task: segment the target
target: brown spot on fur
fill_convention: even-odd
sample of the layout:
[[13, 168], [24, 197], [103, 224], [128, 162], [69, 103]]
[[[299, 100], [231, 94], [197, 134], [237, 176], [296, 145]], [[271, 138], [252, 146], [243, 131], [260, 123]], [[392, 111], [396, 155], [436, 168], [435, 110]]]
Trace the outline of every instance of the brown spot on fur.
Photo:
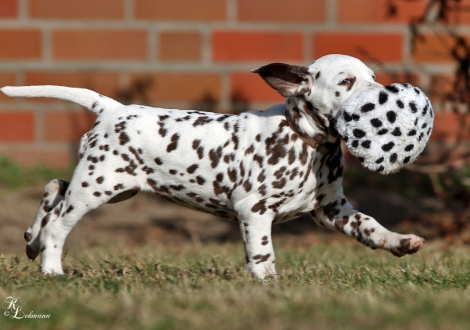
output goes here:
[[192, 174], [197, 170], [199, 166], [196, 164], [194, 164], [192, 165], [187, 168], [187, 172], [190, 174]]
[[280, 159], [286, 157], [286, 151], [285, 146], [289, 142], [289, 137], [287, 134], [281, 139], [278, 134], [279, 133], [274, 133], [271, 137], [266, 139], [266, 155], [271, 156], [268, 160], [268, 164], [272, 165], [276, 165]]
[[204, 149], [201, 145], [201, 147], [197, 148], [197, 152], [199, 160], [200, 159], [202, 159], [204, 155]]
[[228, 168], [227, 173], [231, 182], [236, 182], [237, 180], [237, 170], [235, 169], [229, 169]]
[[259, 260], [255, 263], [257, 264], [265, 262], [269, 259], [270, 255], [271, 254], [268, 254], [264, 255], [257, 255], [253, 256], [254, 261], [255, 260]]
[[253, 206], [251, 210], [254, 213], [259, 213], [261, 215], [265, 213], [267, 209], [266, 208], [266, 200], [261, 200]]
[[245, 155], [246, 155], [250, 154], [254, 152], [254, 146], [253, 144], [245, 151]]
[[284, 188], [286, 184], [286, 179], [284, 178], [280, 179], [282, 180], [272, 182], [272, 184], [273, 188], [280, 189]]
[[278, 169], [278, 170], [274, 172], [274, 176], [279, 180], [283, 175], [287, 168], [285, 167], [287, 166], [282, 166], [282, 167]]
[[179, 134], [176, 133], [172, 135], [171, 140], [172, 141], [167, 147], [167, 152], [170, 152], [177, 149], [179, 137]]
[[174, 190], [179, 191], [186, 188], [184, 187], [186, 186], [179, 184], [181, 185], [170, 185], [169, 187]]
[[219, 163], [222, 156], [222, 147], [218, 147], [217, 149], [211, 149], [209, 152], [209, 157], [211, 161], [211, 167], [213, 168], [217, 167], [218, 163]]
[[[226, 194], [227, 198], [231, 198], [232, 194], [232, 190], [230, 190], [230, 188], [226, 186], [221, 186], [217, 181], [213, 181], [213, 189], [215, 194], [217, 195], [222, 194]], [[233, 189], [235, 189], [236, 186], [235, 185]]]
[[255, 154], [253, 158], [255, 162], [256, 161], [258, 163], [260, 168], [262, 167], [264, 158], [262, 158], [264, 157], [258, 154]]
[[300, 162], [301, 160], [301, 164], [304, 165], [307, 163], [308, 157], [308, 145], [304, 143], [303, 145], [302, 143], [302, 150], [299, 156]]
[[44, 216], [41, 222], [41, 227], [45, 227], [49, 221], [51, 214], [49, 213], [45, 216]]
[[120, 145], [124, 145], [129, 142], [130, 142], [130, 138], [129, 137], [125, 132], [121, 132], [119, 136], [119, 141]]
[[129, 147], [129, 150], [134, 156], [139, 163], [140, 164], [144, 164], [144, 161], [143, 160], [139, 155], [138, 151], [133, 148], [134, 147]]
[[261, 245], [262, 244], [263, 245], [267, 245], [268, 243], [268, 237], [267, 236], [263, 236], [262, 239]]
[[263, 183], [265, 181], [266, 177], [264, 173], [266, 172], [263, 169], [260, 174], [258, 176], [257, 180], [261, 183]]
[[334, 224], [338, 231], [343, 232], [344, 232], [344, 228], [347, 223], [348, 225], [349, 219], [349, 217], [348, 216], [344, 216], [344, 217], [339, 219], [335, 219]]
[[194, 127], [199, 126], [200, 126], [204, 125], [213, 121], [214, 120], [207, 116], [200, 116], [193, 124]]
[[295, 160], [296, 159], [295, 154], [295, 148], [293, 147], [289, 150], [288, 155], [288, 164], [291, 165]]
[[263, 196], [265, 196], [267, 192], [266, 193], [267, 186], [264, 184], [263, 184], [258, 188], [258, 192]]
[[246, 192], [249, 192], [252, 188], [252, 184], [248, 181], [250, 180], [246, 180], [243, 184], [243, 186]]
[[114, 190], [117, 190], [124, 189], [124, 188], [123, 184], [118, 184], [114, 186]]

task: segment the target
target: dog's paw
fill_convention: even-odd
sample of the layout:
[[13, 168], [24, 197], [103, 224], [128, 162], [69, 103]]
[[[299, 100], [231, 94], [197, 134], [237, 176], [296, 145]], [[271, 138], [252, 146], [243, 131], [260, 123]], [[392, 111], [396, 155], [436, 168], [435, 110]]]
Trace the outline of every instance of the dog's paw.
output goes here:
[[64, 273], [62, 269], [58, 270], [58, 269], [53, 270], [55, 269], [49, 270], [51, 269], [45, 269], [41, 271], [43, 272], [42, 273], [46, 275], [64, 275]]
[[413, 254], [419, 251], [423, 247], [424, 243], [424, 239], [420, 237], [413, 235], [403, 235], [399, 240], [397, 245], [390, 247], [390, 252], [397, 257], [401, 257], [409, 254]]
[[43, 274], [54, 275], [63, 275], [64, 273], [62, 269], [62, 265], [60, 264], [55, 264], [43, 265], [45, 264], [41, 265], [41, 270]]
[[27, 257], [33, 261], [34, 261], [39, 254], [39, 249], [36, 249], [31, 246], [32, 245], [27, 244], [25, 250]]

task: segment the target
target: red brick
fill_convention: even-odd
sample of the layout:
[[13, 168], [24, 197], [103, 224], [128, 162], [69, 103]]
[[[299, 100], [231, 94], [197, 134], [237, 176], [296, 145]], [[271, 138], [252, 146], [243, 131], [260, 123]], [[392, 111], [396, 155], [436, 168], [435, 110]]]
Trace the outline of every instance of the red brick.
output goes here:
[[29, 0], [29, 15], [33, 18], [49, 18], [72, 19], [118, 19], [124, 17], [124, 11], [123, 0], [40, 0]]
[[462, 0], [458, 1], [454, 1], [453, 3], [452, 10], [449, 12], [452, 13], [448, 16], [447, 21], [448, 23], [458, 25], [470, 24], [470, 0]]
[[[444, 63], [453, 61], [451, 54], [450, 56], [451, 51], [455, 44], [455, 40], [447, 35], [425, 34], [422, 38], [418, 38], [415, 43], [415, 46], [413, 56], [413, 60], [416, 62], [425, 62]], [[470, 36], [465, 36], [467, 44], [470, 44]], [[459, 55], [463, 57], [466, 55], [463, 53]]]
[[[409, 23], [413, 20], [421, 18], [425, 13], [430, 2], [429, 0], [412, 0], [408, 1], [404, 0], [399, 1], [381, 0], [336, 0], [338, 13], [337, 18], [339, 23], [356, 23], [360, 22], [373, 23]], [[456, 1], [447, 1], [447, 16], [438, 23], [446, 23], [454, 25], [466, 25], [470, 24], [470, 0], [460, 0]], [[395, 14], [392, 14], [390, 4], [393, 5]], [[438, 8], [441, 5], [434, 5], [434, 8]]]
[[464, 114], [466, 115], [451, 113], [436, 113], [435, 116], [433, 131], [431, 135], [431, 139], [445, 141], [449, 142], [453, 142], [457, 141], [459, 134], [462, 134], [461, 138], [465, 140], [470, 140], [470, 114]]
[[[450, 0], [448, 1], [437, 1], [438, 3], [442, 2], [446, 4], [447, 7], [445, 11], [447, 15], [441, 20], [437, 23], [447, 23], [453, 25], [466, 25], [470, 24], [470, 0]], [[434, 0], [434, 9], [444, 6], [440, 4], [438, 5]], [[432, 2], [428, 0], [427, 2]]]
[[199, 32], [179, 31], [165, 31], [160, 34], [159, 43], [159, 59], [166, 61], [196, 61], [201, 59], [201, 36]]
[[409, 83], [411, 84], [419, 87], [420, 83], [420, 79], [419, 76], [413, 73], [400, 72], [398, 73], [390, 73], [378, 72], [380, 73], [376, 73], [376, 80], [377, 82], [386, 86], [395, 83]]
[[[73, 87], [87, 88], [95, 91], [99, 93], [113, 98], [117, 97], [117, 93], [119, 89], [119, 74], [115, 73], [72, 71], [68, 72], [30, 71], [32, 72], [26, 72], [25, 77], [25, 85], [59, 85]], [[54, 99], [46, 99], [50, 101]]]
[[430, 98], [436, 101], [443, 101], [444, 96], [451, 94], [454, 90], [455, 76], [450, 74], [439, 74], [437, 75], [432, 75], [430, 78]]
[[217, 31], [212, 34], [212, 58], [217, 62], [226, 61], [294, 61], [301, 62], [303, 59], [303, 37], [301, 33], [265, 32]]
[[13, 18], [17, 16], [18, 7], [17, 4], [17, 0], [4, 0], [0, 1], [0, 18]]
[[67, 168], [70, 164], [72, 159], [74, 159], [72, 154], [68, 151], [58, 150], [41, 150], [36, 147], [30, 148], [12, 149], [8, 148], [1, 151], [1, 154], [10, 158], [15, 162], [21, 165], [26, 166], [32, 166], [40, 164], [49, 166], [53, 168]]
[[39, 59], [41, 56], [41, 31], [34, 29], [5, 29], [0, 31], [0, 59], [24, 60], [29, 59]]
[[238, 19], [241, 21], [288, 22], [318, 22], [325, 21], [326, 15], [326, 0], [320, 0], [315, 1], [307, 0], [297, 0], [293, 1], [277, 0], [238, 0]]
[[441, 109], [445, 109], [452, 110], [452, 99], [460, 97], [459, 101], [464, 104], [470, 104], [470, 93], [460, 93], [465, 86], [462, 80], [456, 85], [456, 76], [449, 74], [438, 74], [430, 76], [430, 90], [429, 95], [431, 100], [435, 102], [445, 102], [445, 104], [441, 104]]
[[236, 73], [231, 75], [231, 97], [236, 96], [237, 98], [241, 98], [249, 102], [283, 102], [284, 98], [267, 84], [258, 74], [248, 73]]
[[135, 0], [135, 17], [138, 19], [173, 20], [188, 20], [211, 21], [218, 21], [226, 19], [226, 0]]
[[68, 142], [79, 142], [83, 134], [90, 130], [97, 116], [89, 111], [85, 110], [80, 112], [70, 111], [49, 111], [45, 113], [45, 118], [44, 122], [45, 138], [48, 141], [57, 142], [61, 141]]
[[34, 130], [35, 116], [33, 112], [29, 111], [2, 111], [0, 114], [0, 142], [21, 142], [32, 141], [35, 139]]
[[151, 74], [141, 73], [131, 74], [131, 84], [138, 80], [150, 80], [151, 86], [147, 92], [147, 96], [149, 100], [154, 102], [167, 101], [175, 101], [198, 102], [202, 101], [208, 94], [217, 102], [220, 98], [220, 77], [215, 74], [183, 73], [155, 73]]
[[141, 60], [147, 58], [147, 33], [142, 30], [94, 30], [57, 30], [53, 32], [53, 54], [55, 59], [78, 60], [106, 60], [110, 59], [119, 60]]
[[375, 61], [394, 62], [398, 62], [402, 61], [402, 57], [403, 35], [395, 33], [348, 33], [322, 32], [314, 35], [313, 40], [314, 54], [316, 58], [329, 54], [343, 54], [353, 56], [367, 62]]
[[[16, 85], [16, 81], [15, 74], [13, 73], [5, 72], [1, 72], [0, 75], [0, 87], [7, 86], [12, 86]], [[7, 96], [1, 92], [0, 93], [0, 101], [13, 101], [14, 99], [10, 97]]]
[[[354, 23], [358, 22], [377, 23], [407, 23], [414, 18], [421, 17], [425, 11], [428, 1], [426, 0], [404, 1], [376, 0], [337, 0], [338, 21], [342, 23]], [[391, 16], [391, 14], [389, 5], [394, 5], [396, 9], [396, 14]]]

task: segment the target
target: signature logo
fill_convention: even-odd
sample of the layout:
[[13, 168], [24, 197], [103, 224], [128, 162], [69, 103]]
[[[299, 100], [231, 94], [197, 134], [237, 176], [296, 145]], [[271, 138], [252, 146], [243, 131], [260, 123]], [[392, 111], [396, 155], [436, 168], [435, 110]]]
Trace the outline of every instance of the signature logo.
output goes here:
[[4, 309], [4, 316], [8, 317], [11, 319], [35, 318], [50, 318], [50, 314], [36, 314], [32, 311], [27, 314], [21, 311], [23, 307], [18, 304], [18, 301], [21, 297], [15, 298], [9, 295], [2, 304], [2, 308]]

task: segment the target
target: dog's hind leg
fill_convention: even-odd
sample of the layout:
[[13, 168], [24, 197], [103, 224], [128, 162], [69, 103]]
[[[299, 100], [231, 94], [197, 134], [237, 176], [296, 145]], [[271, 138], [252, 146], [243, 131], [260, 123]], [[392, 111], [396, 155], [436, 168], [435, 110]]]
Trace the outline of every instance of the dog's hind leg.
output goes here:
[[119, 183], [111, 176], [105, 177], [105, 170], [102, 175], [91, 177], [85, 169], [87, 165], [83, 162], [78, 165], [64, 198], [45, 216], [41, 222], [41, 227], [39, 237], [39, 250], [41, 254], [41, 268], [43, 273], [61, 274], [63, 273], [61, 261], [62, 251], [65, 240], [69, 233], [79, 220], [88, 212], [111, 200], [124, 191], [131, 190], [137, 190], [134, 177], [129, 176], [126, 174], [119, 176]]
[[39, 252], [39, 239], [38, 237], [41, 230], [41, 222], [46, 216], [64, 197], [70, 182], [62, 180], [54, 179], [45, 186], [43, 196], [32, 224], [24, 233], [24, 238], [27, 243], [26, 248], [26, 253], [30, 259], [34, 260], [37, 256]]

